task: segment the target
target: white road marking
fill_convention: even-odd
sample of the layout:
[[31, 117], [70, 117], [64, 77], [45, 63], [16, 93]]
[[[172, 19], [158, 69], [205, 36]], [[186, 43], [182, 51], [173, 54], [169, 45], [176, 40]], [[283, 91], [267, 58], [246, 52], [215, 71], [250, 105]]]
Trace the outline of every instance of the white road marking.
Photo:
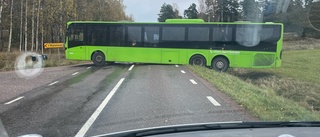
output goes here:
[[86, 122], [79, 131], [76, 135], [75, 137], [83, 137], [99, 115], [102, 111], [104, 108], [108, 103], [112, 97], [116, 92], [117, 90], [120, 86], [124, 80], [126, 78], [122, 78], [111, 91], [99, 106], [92, 115]]
[[24, 96], [20, 96], [22, 97], [19, 97], [13, 100], [6, 103], [4, 104], [7, 105], [8, 105], [17, 101], [23, 98], [24, 98]]
[[183, 70], [181, 70], [181, 73], [187, 73]]
[[179, 67], [179, 65], [174, 65], [177, 67]]
[[197, 82], [195, 80], [191, 79], [190, 80], [192, 84], [197, 84]]
[[133, 65], [127, 70], [131, 71], [133, 69], [134, 65]]
[[72, 74], [73, 76], [78, 74], [80, 72], [76, 72]]
[[90, 69], [92, 67], [87, 67], [87, 69]]
[[60, 81], [56, 81], [52, 83], [47, 86], [51, 86], [59, 82]]
[[207, 99], [215, 106], [221, 106], [221, 104], [216, 101], [212, 96], [207, 96]]

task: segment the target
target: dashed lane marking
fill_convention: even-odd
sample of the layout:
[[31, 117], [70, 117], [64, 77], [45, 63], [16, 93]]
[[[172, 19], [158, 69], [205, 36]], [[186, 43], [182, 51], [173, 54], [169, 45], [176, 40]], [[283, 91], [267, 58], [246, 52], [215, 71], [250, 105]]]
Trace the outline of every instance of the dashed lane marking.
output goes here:
[[133, 65], [127, 70], [131, 71], [133, 69], [134, 65]]
[[207, 99], [215, 106], [221, 106], [221, 104], [216, 101], [212, 96], [207, 96]]
[[190, 78], [190, 82], [193, 84], [197, 84], [197, 82], [195, 80], [191, 79]]
[[19, 97], [4, 104], [7, 105], [12, 104], [13, 103], [23, 98], [24, 98], [24, 96], [20, 96], [22, 97]]
[[51, 86], [58, 83], [60, 81], [56, 81], [52, 83], [47, 86]]
[[73, 76], [78, 74], [80, 72], [76, 72], [72, 74]]

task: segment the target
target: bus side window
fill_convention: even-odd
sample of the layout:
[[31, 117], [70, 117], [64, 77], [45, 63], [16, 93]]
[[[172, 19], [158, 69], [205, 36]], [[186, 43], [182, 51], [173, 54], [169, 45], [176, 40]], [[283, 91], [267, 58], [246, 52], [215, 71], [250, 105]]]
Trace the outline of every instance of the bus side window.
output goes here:
[[149, 47], [158, 47], [159, 43], [159, 27], [145, 27], [144, 36], [144, 46]]
[[110, 46], [124, 46], [125, 42], [125, 32], [124, 32], [125, 30], [123, 26], [110, 26]]
[[141, 34], [142, 32], [141, 27], [128, 27], [128, 42], [129, 46], [141, 46], [142, 42], [141, 38]]
[[236, 29], [236, 42], [240, 45], [246, 47], [254, 47], [258, 45], [259, 45], [260, 41], [260, 34], [262, 25], [238, 25]]
[[217, 27], [213, 27], [213, 34], [212, 41], [219, 42], [227, 42], [232, 41], [232, 29], [231, 27], [215, 26]]

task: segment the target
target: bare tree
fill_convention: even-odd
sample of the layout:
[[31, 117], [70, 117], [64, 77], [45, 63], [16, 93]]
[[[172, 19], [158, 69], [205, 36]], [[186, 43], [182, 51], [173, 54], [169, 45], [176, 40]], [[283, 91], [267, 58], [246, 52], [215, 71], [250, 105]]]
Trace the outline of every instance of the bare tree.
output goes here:
[[32, 0], [32, 32], [31, 36], [32, 34], [31, 43], [31, 51], [33, 51], [34, 47], [34, 31], [35, 23], [34, 25], [35, 19], [35, 14], [34, 16], [35, 8], [35, 4], [34, 0]]
[[37, 18], [36, 29], [36, 52], [38, 52], [39, 40], [39, 35], [38, 37], [39, 33], [39, 28], [40, 14], [40, 9], [41, 5], [40, 7], [41, 1], [42, 0], [38, 0]]
[[28, 18], [27, 17], [28, 13], [27, 15], [28, 4], [28, 0], [26, 0], [25, 7], [25, 27], [24, 25], [25, 29], [25, 44], [24, 42], [25, 46], [25, 52], [27, 52], [27, 40], [28, 36], [27, 32], [27, 28], [28, 22], [27, 24], [28, 20], [27, 21]]
[[20, 40], [19, 51], [21, 52], [22, 51], [23, 37], [22, 39], [23, 35], [23, 0], [21, 0], [21, 4], [20, 7], [21, 5], [20, 9], [21, 7], [20, 12]]
[[205, 0], [198, 0], [198, 6], [199, 4], [198, 8], [198, 12], [201, 13], [205, 13], [206, 11]]
[[13, 19], [12, 15], [13, 9], [13, 3], [14, 5], [13, 0], [11, 0], [10, 16], [10, 31], [9, 38], [8, 47], [8, 51], [9, 53], [11, 49], [12, 35], [12, 28], [13, 24], [12, 19]]
[[3, 47], [2, 46], [2, 14], [4, 2], [5, 1], [1, 0], [0, 3], [1, 4], [0, 7], [0, 50], [1, 52]]

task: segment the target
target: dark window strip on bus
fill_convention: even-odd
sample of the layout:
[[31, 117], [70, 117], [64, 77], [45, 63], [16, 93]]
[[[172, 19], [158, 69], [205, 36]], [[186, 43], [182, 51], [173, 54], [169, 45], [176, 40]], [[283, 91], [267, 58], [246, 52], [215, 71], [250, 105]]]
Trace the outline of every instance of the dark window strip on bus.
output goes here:
[[[137, 24], [131, 25], [124, 25], [114, 24], [110, 25], [106, 24], [74, 24], [69, 26], [69, 47], [73, 47], [83, 45], [109, 46], [131, 47], [129, 46], [140, 47], [167, 48], [180, 48], [203, 49], [241, 50], [256, 51], [276, 51], [276, 42], [280, 39], [281, 31], [281, 25], [243, 25], [231, 24], [227, 25], [223, 24], [219, 25], [170, 25], [166, 24], [160, 25], [141, 25]], [[259, 35], [256, 41], [250, 38], [249, 36], [245, 37], [241, 34], [247, 32], [250, 36]], [[135, 39], [137, 40], [132, 40], [131, 38]]]

